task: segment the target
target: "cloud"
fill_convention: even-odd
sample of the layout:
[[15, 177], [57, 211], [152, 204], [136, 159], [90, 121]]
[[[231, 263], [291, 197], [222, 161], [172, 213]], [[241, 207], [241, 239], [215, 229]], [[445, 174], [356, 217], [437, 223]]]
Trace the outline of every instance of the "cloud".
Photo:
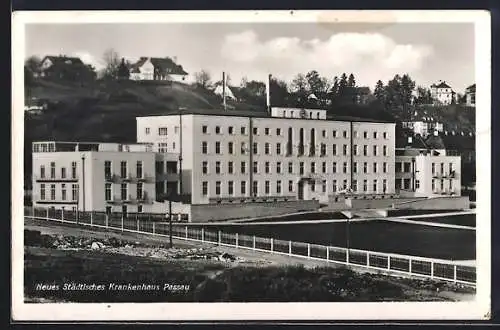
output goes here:
[[316, 70], [330, 79], [343, 72], [354, 73], [360, 83], [372, 85], [379, 79], [386, 80], [398, 73], [415, 73], [425, 66], [426, 60], [432, 53], [432, 48], [426, 45], [406, 44], [399, 44], [390, 38], [380, 33], [342, 33], [334, 34], [325, 40], [316, 39], [304, 40], [294, 37], [280, 37], [264, 41], [259, 39], [258, 35], [251, 29], [240, 33], [226, 35], [222, 44], [221, 55], [226, 62], [226, 66], [233, 67], [237, 70], [254, 72], [259, 75], [264, 75], [268, 72], [278, 76], [282, 79], [289, 80], [299, 72], [305, 73], [311, 70]]

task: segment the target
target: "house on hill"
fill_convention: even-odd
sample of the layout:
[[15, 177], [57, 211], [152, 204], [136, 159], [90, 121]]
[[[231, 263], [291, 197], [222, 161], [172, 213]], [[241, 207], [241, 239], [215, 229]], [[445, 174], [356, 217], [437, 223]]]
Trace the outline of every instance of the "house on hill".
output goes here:
[[188, 74], [181, 65], [176, 64], [174, 60], [168, 57], [163, 58], [145, 57], [141, 57], [138, 61], [130, 66], [130, 80], [164, 80], [180, 82], [185, 82], [187, 78]]
[[226, 98], [229, 99], [236, 100], [236, 98], [233, 92], [230, 87], [226, 84], [225, 89], [225, 91], [223, 91], [223, 86], [222, 82], [218, 82], [214, 84], [215, 89], [213, 91], [215, 94], [221, 97], [223, 96], [223, 93], [225, 93]]
[[466, 88], [465, 92], [466, 100], [466, 105], [475, 107], [476, 101], [476, 84], [474, 84]]
[[78, 80], [90, 77], [95, 77], [95, 72], [91, 67], [83, 63], [79, 57], [70, 57], [62, 55], [57, 56], [45, 56], [40, 63], [39, 77], [73, 80]]
[[453, 103], [454, 103], [456, 94], [448, 84], [444, 81], [439, 81], [439, 83], [437, 84], [433, 84], [430, 86], [431, 92], [431, 96], [433, 100], [433, 104], [436, 105], [449, 105]]

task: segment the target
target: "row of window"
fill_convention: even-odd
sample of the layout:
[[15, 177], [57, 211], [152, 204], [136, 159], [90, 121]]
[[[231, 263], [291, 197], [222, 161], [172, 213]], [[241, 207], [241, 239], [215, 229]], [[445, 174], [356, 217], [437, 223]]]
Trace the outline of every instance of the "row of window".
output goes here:
[[[158, 135], [160, 136], [164, 136], [168, 135], [168, 128], [166, 127], [158, 127]], [[151, 134], [151, 130], [150, 127], [145, 127], [145, 134], [147, 135]], [[179, 132], [179, 126], [175, 126], [174, 129], [174, 134], [178, 134]]]
[[[126, 183], [122, 183], [120, 186], [120, 198], [121, 200], [125, 200], [129, 199], [129, 185]], [[144, 189], [143, 183], [138, 182], [136, 186], [136, 199], [140, 200], [146, 197], [146, 193]], [[112, 184], [110, 183], [106, 183], [105, 186], [105, 200], [110, 202], [113, 198], [113, 193]]]
[[[129, 177], [128, 168], [128, 162], [126, 161], [120, 161], [120, 177], [123, 178], [127, 178]], [[104, 164], [104, 170], [105, 178], [108, 178], [112, 176], [112, 162], [110, 161], [105, 161]], [[135, 167], [136, 173], [136, 177], [139, 178], [143, 178], [143, 162], [141, 161], [136, 161], [136, 165]]]
[[[444, 163], [440, 163], [440, 172], [438, 173], [444, 174], [445, 172], [445, 165]], [[450, 175], [453, 171], [454, 173], [453, 164], [454, 163], [449, 163], [448, 166], [449, 173]], [[431, 166], [432, 170], [432, 174], [436, 174], [436, 163], [432, 163]]]
[[[309, 148], [309, 154], [312, 156], [316, 155], [316, 150], [318, 149], [320, 156], [327, 156], [327, 146], [325, 143], [321, 143], [318, 147], [314, 146], [314, 149], [311, 145]], [[368, 145], [363, 145], [362, 154], [359, 151], [358, 145], [353, 145], [353, 155], [358, 156], [362, 155], [364, 156], [369, 156], [368, 149]], [[201, 150], [202, 154], [209, 154], [209, 145], [207, 141], [202, 141]], [[215, 154], [223, 154], [222, 145], [220, 141], [215, 141]], [[228, 154], [232, 155], [235, 154], [235, 149], [234, 142], [228, 142], [227, 149]], [[272, 152], [272, 148], [270, 143], [264, 143], [264, 154], [269, 156]], [[248, 150], [246, 142], [241, 142], [240, 147], [240, 154], [243, 155], [247, 154]], [[282, 155], [283, 151], [282, 144], [277, 142], [274, 150], [277, 155]], [[253, 154], [259, 154], [259, 144], [255, 141], [252, 146], [252, 150]], [[372, 146], [372, 156], [379, 156], [379, 146]], [[302, 143], [295, 147], [298, 149], [299, 154], [305, 154], [305, 147]], [[337, 144], [332, 144], [331, 153], [334, 156], [338, 155]], [[342, 155], [348, 155], [348, 144], [342, 144]], [[384, 145], [382, 148], [382, 156], [388, 156], [388, 147]], [[288, 150], [286, 154], [291, 154], [291, 150]], [[288, 149], [292, 149], [288, 146], [287, 146]]]
[[[432, 179], [431, 187], [432, 191], [436, 191], [437, 182], [439, 181], [439, 186], [441, 191], [444, 191], [445, 189], [445, 180], [443, 179], [440, 180]], [[452, 181], [451, 179], [447, 181], [449, 181], [449, 185], [448, 186], [450, 191], [453, 190], [453, 179]]]
[[[46, 184], [40, 184], [40, 189], [39, 194], [41, 202], [42, 201], [44, 201], [48, 199], [52, 200], [56, 200], [56, 185], [54, 184], [50, 184], [49, 189], [49, 198], [47, 198], [46, 191], [47, 189]], [[78, 198], [78, 185], [76, 184], [72, 184], [71, 187], [71, 201], [76, 201]], [[66, 184], [61, 184], [61, 200], [64, 201], [68, 200], [67, 192], [67, 188]]]
[[[370, 184], [369, 180], [363, 180], [361, 185], [358, 187], [358, 180], [353, 180], [351, 188], [353, 192], [387, 193], [387, 179], [380, 180], [374, 179]], [[348, 180], [338, 181], [334, 179], [331, 183], [331, 192], [337, 192], [348, 189]], [[227, 195], [231, 196], [236, 194], [235, 191], [235, 181], [227, 181]], [[246, 196], [247, 192], [247, 181], [240, 181], [239, 189], [240, 195]], [[209, 181], [202, 181], [202, 196], [209, 196]], [[219, 196], [222, 195], [222, 181], [215, 181], [215, 195]], [[283, 191], [283, 182], [277, 179], [274, 192], [280, 195]], [[271, 194], [271, 181], [264, 181], [264, 194]], [[253, 181], [252, 188], [252, 194], [258, 194], [259, 188], [259, 181]], [[289, 180], [287, 188], [288, 192], [295, 192], [295, 185], [293, 180]], [[318, 185], [323, 193], [327, 193], [327, 181], [324, 180]], [[311, 191], [315, 192], [317, 189], [317, 183], [310, 184]], [[380, 182], [382, 182], [382, 186], [380, 188]]]
[[[72, 161], [71, 166], [71, 172], [70, 174], [72, 179], [76, 179], [77, 177], [77, 163]], [[55, 180], [56, 176], [56, 166], [55, 162], [51, 162], [50, 165], [50, 178]], [[60, 178], [62, 179], [66, 179], [68, 174], [67, 171], [66, 167], [61, 167], [60, 170]], [[45, 165], [41, 165], [40, 168], [40, 178], [44, 179], [45, 177], [46, 179], [46, 170]]]
[[[353, 162], [353, 173], [358, 173], [360, 170], [363, 173], [379, 173], [379, 163], [375, 162], [371, 163], [365, 162], [361, 163]], [[319, 172], [324, 173], [328, 173], [327, 162], [322, 162], [319, 171], [316, 166], [316, 162], [311, 162], [309, 165], [309, 169], [310, 173], [315, 173]], [[235, 163], [230, 160], [227, 164], [227, 174], [235, 174]], [[202, 161], [202, 174], [209, 174], [210, 172], [208, 161]], [[283, 166], [282, 162], [275, 162], [275, 173], [279, 174], [283, 173]], [[215, 165], [215, 174], [222, 174], [222, 162], [216, 160]], [[243, 161], [240, 164], [240, 174], [247, 174], [247, 162]], [[337, 161], [332, 163], [330, 173], [340, 173], [340, 169], [337, 165]], [[264, 173], [271, 173], [271, 162], [264, 162]], [[287, 170], [289, 174], [294, 174], [294, 162], [288, 162]], [[299, 174], [305, 174], [305, 162], [299, 162]], [[255, 161], [252, 168], [253, 173], [259, 173], [259, 162]], [[341, 173], [348, 173], [348, 163], [343, 161]], [[386, 162], [382, 162], [382, 173], [387, 173], [388, 169]]]
[[[247, 130], [246, 126], [240, 126], [240, 135], [247, 135]], [[235, 130], [233, 126], [228, 126], [228, 135], [235, 135]], [[221, 126], [215, 126], [215, 134], [223, 134]], [[202, 125], [202, 134], [209, 134], [207, 125]], [[337, 130], [332, 130], [331, 137], [335, 138], [340, 137]], [[259, 135], [259, 127], [253, 127], [252, 130], [253, 135]], [[281, 136], [282, 132], [281, 128], [275, 128], [275, 136]], [[268, 136], [271, 135], [271, 129], [267, 127], [264, 130], [264, 135]], [[326, 139], [328, 136], [327, 130], [321, 130], [321, 136]], [[342, 134], [342, 138], [348, 138], [348, 131], [343, 129]], [[379, 132], [373, 132], [372, 135], [373, 139], [379, 139]], [[369, 134], [367, 131], [363, 131], [363, 139], [369, 139]], [[360, 137], [360, 134], [355, 130], [353, 133], [354, 138]], [[389, 138], [387, 132], [383, 132], [382, 135], [383, 139]], [[311, 130], [314, 132], [314, 129]]]

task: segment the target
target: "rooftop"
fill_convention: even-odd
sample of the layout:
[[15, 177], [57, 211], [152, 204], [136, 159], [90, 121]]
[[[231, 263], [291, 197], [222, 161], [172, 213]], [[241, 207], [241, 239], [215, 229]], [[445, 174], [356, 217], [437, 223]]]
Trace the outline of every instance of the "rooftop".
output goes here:
[[152, 143], [124, 143], [102, 142], [79, 142], [57, 141], [34, 141], [32, 144], [32, 152], [74, 152], [81, 151], [104, 152], [106, 151], [111, 152], [152, 152]]

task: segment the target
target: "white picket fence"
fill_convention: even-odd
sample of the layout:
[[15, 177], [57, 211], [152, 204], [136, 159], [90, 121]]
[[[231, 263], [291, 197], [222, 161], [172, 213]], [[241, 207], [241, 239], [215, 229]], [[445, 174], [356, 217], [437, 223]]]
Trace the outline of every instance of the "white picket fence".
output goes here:
[[[172, 226], [172, 238], [209, 243], [217, 245], [259, 251], [315, 260], [330, 262], [347, 266], [361, 267], [371, 271], [377, 271], [390, 274], [432, 279], [464, 284], [464, 285], [476, 287], [476, 267], [459, 263], [455, 261], [397, 254], [354, 249], [283, 240], [231, 233], [208, 229], [176, 224]], [[127, 217], [117, 214], [108, 215], [96, 212], [82, 212], [78, 213], [58, 210], [25, 208], [25, 218], [47, 220], [122, 231], [169, 237], [169, 222], [150, 221], [147, 216], [132, 215]]]

